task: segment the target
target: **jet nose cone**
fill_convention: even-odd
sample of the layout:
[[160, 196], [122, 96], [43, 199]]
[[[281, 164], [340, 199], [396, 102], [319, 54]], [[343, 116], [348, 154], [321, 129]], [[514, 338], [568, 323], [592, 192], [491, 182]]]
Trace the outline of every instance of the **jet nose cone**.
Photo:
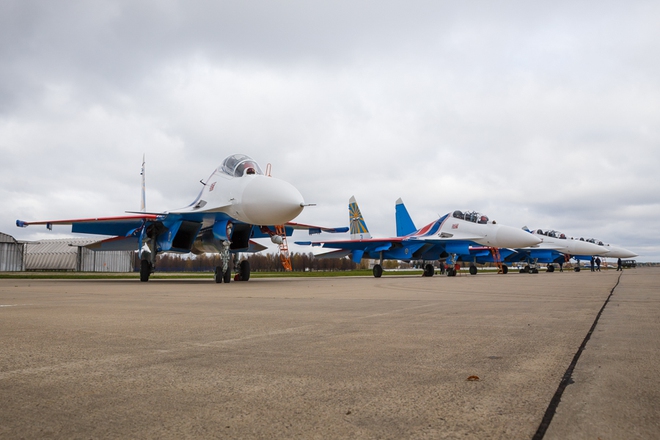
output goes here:
[[504, 225], [500, 225], [497, 231], [496, 237], [497, 243], [497, 247], [504, 248], [522, 248], [536, 245], [542, 242], [540, 238], [524, 230]]
[[607, 252], [605, 255], [606, 257], [617, 258], [633, 258], [639, 255], [631, 251], [620, 247], [612, 246], [607, 246], [603, 248], [605, 248]]
[[247, 185], [242, 196], [242, 206], [244, 214], [250, 222], [256, 225], [280, 225], [292, 220], [302, 212], [304, 204], [303, 198], [299, 191], [292, 185], [287, 182], [272, 177], [260, 176], [255, 176], [252, 182]]
[[576, 255], [603, 255], [609, 251], [605, 248], [592, 243], [578, 240], [577, 239], [574, 243], [575, 250], [574, 248], [573, 253]]

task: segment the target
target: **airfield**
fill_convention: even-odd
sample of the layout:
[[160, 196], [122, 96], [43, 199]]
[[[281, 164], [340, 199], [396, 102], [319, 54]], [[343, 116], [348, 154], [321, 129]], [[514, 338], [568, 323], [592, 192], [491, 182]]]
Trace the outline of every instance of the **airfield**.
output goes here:
[[249, 281], [215, 285], [211, 278], [201, 280], [155, 279], [143, 284], [136, 280], [62, 280], [0, 279], [0, 438], [384, 438], [618, 439], [660, 438], [660, 268], [640, 268], [623, 271], [488, 275], [425, 278], [417, 276], [253, 279]]

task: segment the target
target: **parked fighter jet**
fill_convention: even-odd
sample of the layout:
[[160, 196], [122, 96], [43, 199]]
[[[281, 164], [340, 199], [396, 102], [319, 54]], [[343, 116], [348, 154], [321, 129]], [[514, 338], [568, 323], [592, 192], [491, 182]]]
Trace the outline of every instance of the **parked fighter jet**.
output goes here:
[[[553, 272], [555, 268], [554, 264], [563, 264], [572, 258], [579, 261], [588, 261], [594, 256], [618, 258], [631, 258], [637, 255], [632, 252], [623, 248], [607, 245], [601, 241], [593, 239], [569, 238], [566, 234], [553, 230], [536, 229], [531, 231], [527, 227], [522, 228], [541, 238], [543, 242], [535, 246], [510, 250], [501, 250], [502, 260], [505, 264], [518, 263], [525, 263], [524, 267], [520, 269], [521, 273], [538, 273], [537, 263], [547, 263], [547, 272]], [[472, 248], [474, 263], [481, 263], [492, 262], [492, 257], [486, 252]], [[573, 269], [580, 272], [579, 265]]]
[[[420, 229], [416, 228], [400, 198], [396, 203], [397, 223], [397, 237], [385, 238], [372, 238], [354, 197], [350, 197], [349, 206], [350, 240], [307, 242], [295, 242], [300, 245], [321, 246], [325, 248], [334, 248], [340, 250], [316, 256], [318, 258], [335, 258], [351, 255], [354, 262], [359, 263], [363, 257], [377, 259], [381, 262], [373, 267], [374, 277], [380, 277], [383, 271], [382, 264], [384, 259], [393, 259], [407, 261], [432, 261], [452, 255], [468, 254], [470, 245], [479, 245], [497, 247], [523, 247], [541, 243], [540, 239], [520, 229], [497, 224], [484, 215], [472, 212], [455, 211], [442, 217]], [[432, 276], [434, 272], [433, 264], [427, 263], [424, 268], [424, 276]], [[447, 275], [455, 275], [454, 267], [450, 267]]]
[[[639, 255], [627, 249], [620, 247], [606, 244], [599, 240], [591, 238], [587, 239], [580, 238], [579, 241], [580, 243], [589, 244], [596, 246], [600, 249], [602, 253], [593, 255], [599, 255], [605, 258], [632, 258]], [[578, 255], [575, 259], [582, 260], [588, 260], [591, 258], [587, 255]]]
[[[555, 268], [554, 264], [562, 264], [573, 258], [577, 259], [583, 257], [589, 260], [592, 256], [603, 255], [607, 252], [592, 243], [572, 238], [568, 238], [566, 234], [553, 230], [536, 229], [532, 231], [526, 227], [522, 229], [542, 239], [542, 243], [530, 247], [501, 250], [501, 259], [504, 264], [519, 263], [525, 263], [524, 267], [520, 269], [520, 273], [538, 273], [537, 263], [547, 263], [547, 272], [553, 272]], [[491, 256], [484, 252], [479, 253], [477, 249], [473, 249], [473, 263], [481, 263], [492, 262]]]
[[638, 256], [638, 254], [624, 248], [603, 243], [602, 241], [591, 238], [584, 241], [595, 244], [604, 249], [606, 252], [603, 256], [607, 258], [632, 258]]
[[[147, 281], [154, 270], [157, 254], [162, 252], [199, 253], [211, 252], [221, 254], [222, 265], [215, 269], [215, 281], [229, 283], [231, 278], [231, 253], [244, 252], [255, 252], [266, 248], [251, 239], [270, 237], [274, 243], [282, 243], [282, 236], [290, 235], [294, 229], [307, 229], [310, 233], [329, 232], [345, 232], [348, 228], [325, 228], [288, 222], [296, 217], [305, 207], [302, 195], [294, 186], [282, 180], [265, 175], [257, 163], [246, 155], [236, 154], [226, 158], [203, 184], [203, 188], [195, 200], [187, 207], [168, 212], [156, 213], [139, 212], [128, 215], [113, 217], [31, 222], [17, 220], [16, 224], [20, 227], [45, 224], [49, 230], [54, 225], [72, 225], [72, 232], [114, 236], [86, 246], [93, 250], [109, 251], [126, 250], [138, 251], [141, 259], [140, 274], [141, 281]], [[240, 263], [237, 279], [248, 281], [250, 274], [249, 263], [245, 260]], [[143, 206], [144, 210], [144, 188], [143, 184]]]

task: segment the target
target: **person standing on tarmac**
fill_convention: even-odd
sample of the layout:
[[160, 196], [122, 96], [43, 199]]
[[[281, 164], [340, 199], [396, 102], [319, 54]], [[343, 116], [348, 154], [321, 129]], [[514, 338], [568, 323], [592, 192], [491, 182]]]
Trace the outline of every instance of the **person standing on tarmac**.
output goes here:
[[590, 262], [590, 267], [592, 272], [596, 271], [595, 270], [595, 260], [593, 256], [592, 255]]
[[601, 261], [599, 257], [597, 256], [595, 260], [596, 264], [596, 270], [599, 271], [600, 271], [600, 267]]
[[619, 271], [622, 271], [622, 262], [621, 258], [618, 258], [617, 263], [617, 269], [615, 270]]

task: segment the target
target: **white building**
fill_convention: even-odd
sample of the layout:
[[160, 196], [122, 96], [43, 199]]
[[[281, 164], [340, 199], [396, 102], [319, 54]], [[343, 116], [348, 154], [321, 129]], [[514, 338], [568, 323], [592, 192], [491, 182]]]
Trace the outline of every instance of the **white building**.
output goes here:
[[0, 233], [0, 272], [17, 271], [24, 271], [25, 243], [19, 242], [13, 237], [4, 233]]
[[67, 271], [90, 272], [133, 272], [134, 251], [94, 251], [83, 247], [99, 240], [91, 240], [71, 238], [66, 239], [42, 240], [38, 242], [27, 243], [24, 268], [28, 271]]

